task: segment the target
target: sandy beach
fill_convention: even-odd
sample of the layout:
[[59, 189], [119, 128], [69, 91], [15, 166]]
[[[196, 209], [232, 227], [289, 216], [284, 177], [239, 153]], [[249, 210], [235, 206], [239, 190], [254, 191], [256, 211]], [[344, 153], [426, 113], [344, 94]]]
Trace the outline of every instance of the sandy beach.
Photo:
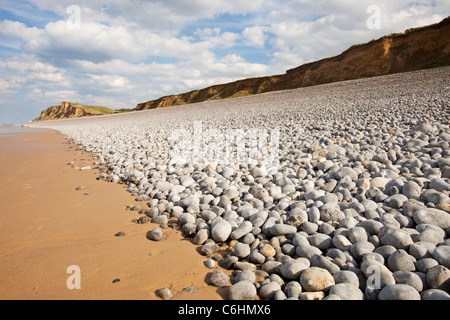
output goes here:
[[[449, 67], [222, 100], [168, 108], [93, 117], [36, 122], [29, 127], [56, 130], [0, 135], [0, 191], [2, 207], [0, 226], [0, 296], [5, 299], [159, 299], [154, 291], [166, 287], [172, 292], [171, 299], [289, 300], [423, 300], [450, 299], [450, 199]], [[137, 224], [139, 217], [150, 217], [155, 224]], [[144, 215], [129, 209], [135, 205], [147, 210]], [[80, 270], [80, 289], [68, 289], [78, 283], [76, 270]], [[211, 260], [199, 254], [203, 249], [213, 255]], [[152, 232], [158, 225], [163, 229], [162, 236]], [[195, 293], [186, 292], [187, 287], [195, 287]], [[240, 141], [248, 141], [245, 149]], [[74, 273], [66, 273], [74, 265]]]
[[[154, 242], [147, 239], [145, 234], [157, 225], [150, 224], [137, 224], [131, 221], [140, 217], [139, 212], [131, 211], [126, 207], [137, 204], [133, 197], [124, 190], [124, 185], [95, 180], [100, 170], [94, 165], [94, 159], [55, 131], [42, 129], [41, 131], [0, 135], [0, 200], [2, 208], [0, 218], [0, 299], [159, 299], [155, 294], [155, 290], [167, 286], [174, 295], [172, 299], [222, 299], [227, 296], [227, 290], [207, 285], [204, 278], [212, 271], [203, 265], [204, 258], [196, 251], [197, 246], [183, 239], [181, 232], [170, 228], [164, 231], [164, 241]], [[79, 266], [81, 289], [68, 289], [67, 281], [74, 273], [67, 273], [67, 268], [72, 265]], [[182, 289], [193, 285], [198, 291], [189, 293]], [[92, 170], [82, 171], [76, 168], [91, 166]], [[120, 231], [126, 234], [122, 237], [113, 236]], [[84, 190], [74, 190], [82, 185]], [[146, 208], [145, 202], [140, 205]]]

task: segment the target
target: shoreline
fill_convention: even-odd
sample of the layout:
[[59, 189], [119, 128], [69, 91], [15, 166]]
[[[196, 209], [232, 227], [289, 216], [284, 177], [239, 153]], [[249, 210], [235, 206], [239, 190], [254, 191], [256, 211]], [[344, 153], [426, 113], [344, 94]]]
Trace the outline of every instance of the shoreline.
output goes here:
[[[0, 182], [0, 199], [3, 208], [0, 220], [0, 268], [2, 272], [0, 279], [0, 299], [12, 300], [17, 299], [159, 299], [154, 292], [163, 287], [168, 287], [174, 295], [171, 300], [198, 300], [223, 299], [227, 297], [226, 289], [209, 286], [205, 281], [207, 275], [213, 271], [202, 264], [206, 258], [200, 255], [192, 243], [184, 240], [179, 229], [163, 229], [164, 239], [158, 243], [146, 239], [146, 233], [159, 225], [153, 223], [137, 224], [131, 221], [141, 216], [136, 212], [128, 210], [127, 206], [139, 205], [146, 208], [146, 202], [136, 202], [132, 196], [124, 190], [125, 185], [110, 183], [97, 179], [100, 167], [94, 165], [93, 156], [69, 142], [61, 133], [51, 130], [43, 130], [39, 132], [3, 135], [0, 144], [0, 173], [3, 178]], [[67, 282], [71, 274], [66, 271], [70, 265], [79, 265], [81, 289], [68, 289]], [[193, 285], [198, 291], [191, 293], [186, 292], [182, 289]], [[91, 170], [82, 171], [75, 169], [91, 165]], [[125, 232], [125, 237], [115, 237], [116, 232]], [[74, 190], [82, 185], [84, 190]], [[73, 161], [74, 165], [67, 165]]]

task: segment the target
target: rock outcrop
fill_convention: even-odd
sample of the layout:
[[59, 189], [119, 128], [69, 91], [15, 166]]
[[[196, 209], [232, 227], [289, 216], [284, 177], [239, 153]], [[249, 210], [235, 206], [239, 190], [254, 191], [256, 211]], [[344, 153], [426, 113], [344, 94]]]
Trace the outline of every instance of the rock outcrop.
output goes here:
[[354, 79], [370, 77], [450, 65], [450, 16], [437, 24], [406, 30], [405, 33], [389, 35], [365, 44], [355, 45], [337, 56], [305, 64], [296, 68], [288, 70], [284, 75], [278, 75], [240, 80], [230, 83], [211, 86], [207, 88], [174, 95], [165, 96], [158, 99], [138, 104], [134, 110], [144, 110], [191, 103], [250, 95], [265, 92], [303, 87]]
[[34, 121], [54, 120], [57, 119], [72, 118], [89, 116], [109, 114], [117, 111], [103, 107], [99, 107], [87, 106], [81, 104], [69, 102], [61, 102], [61, 105], [52, 106], [42, 111], [39, 117], [33, 120]]

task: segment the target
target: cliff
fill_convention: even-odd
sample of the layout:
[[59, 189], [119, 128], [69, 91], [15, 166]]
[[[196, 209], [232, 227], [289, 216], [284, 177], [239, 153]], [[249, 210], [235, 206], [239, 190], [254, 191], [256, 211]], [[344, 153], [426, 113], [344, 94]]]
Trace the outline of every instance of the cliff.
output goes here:
[[368, 43], [353, 46], [337, 56], [305, 64], [296, 68], [288, 70], [286, 74], [241, 80], [225, 84], [216, 85], [203, 89], [180, 94], [166, 96], [158, 99], [138, 104], [134, 110], [144, 110], [184, 104], [242, 96], [272, 91], [290, 89], [348, 80], [430, 68], [450, 65], [450, 16], [439, 23], [424, 27], [407, 30], [403, 33], [386, 36]]
[[39, 117], [32, 121], [39, 121], [60, 119], [67, 118], [83, 117], [87, 116], [102, 115], [106, 114], [115, 113], [116, 111], [104, 107], [100, 107], [88, 106], [76, 103], [68, 102], [62, 102], [61, 105], [52, 106], [42, 111]]

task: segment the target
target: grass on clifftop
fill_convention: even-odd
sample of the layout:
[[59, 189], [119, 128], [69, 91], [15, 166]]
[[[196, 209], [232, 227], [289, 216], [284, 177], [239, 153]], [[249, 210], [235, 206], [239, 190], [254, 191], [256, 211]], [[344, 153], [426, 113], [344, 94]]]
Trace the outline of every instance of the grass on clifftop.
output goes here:
[[87, 111], [92, 114], [109, 114], [117, 112], [116, 110], [108, 109], [110, 108], [100, 106], [96, 106], [82, 105], [86, 110]]

